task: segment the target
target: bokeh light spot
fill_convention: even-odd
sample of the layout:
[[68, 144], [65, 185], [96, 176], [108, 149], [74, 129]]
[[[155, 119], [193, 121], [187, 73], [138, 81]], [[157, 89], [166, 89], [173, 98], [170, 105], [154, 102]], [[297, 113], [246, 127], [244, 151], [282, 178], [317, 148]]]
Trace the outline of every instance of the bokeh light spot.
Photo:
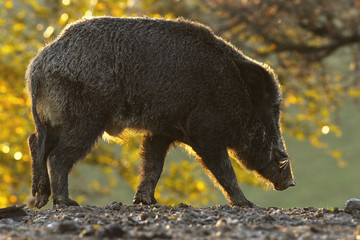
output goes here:
[[62, 4], [65, 6], [68, 6], [69, 5], [71, 1], [69, 0], [62, 0]]
[[6, 154], [10, 152], [10, 147], [7, 145], [2, 145], [1, 147], [1, 151]]
[[54, 28], [53, 26], [51, 26], [47, 27], [47, 28], [43, 34], [43, 35], [45, 38], [49, 38], [53, 33], [55, 29]]
[[20, 160], [22, 157], [23, 156], [21, 152], [16, 152], [14, 155], [14, 159], [16, 160]]
[[322, 127], [322, 130], [321, 130], [324, 135], [328, 134], [330, 131], [330, 127], [326, 125]]

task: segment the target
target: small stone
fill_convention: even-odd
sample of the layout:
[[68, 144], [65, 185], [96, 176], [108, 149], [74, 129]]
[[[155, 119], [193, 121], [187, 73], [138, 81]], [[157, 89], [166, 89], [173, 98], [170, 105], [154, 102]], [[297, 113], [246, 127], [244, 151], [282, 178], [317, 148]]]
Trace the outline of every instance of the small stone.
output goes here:
[[79, 235], [80, 238], [88, 237], [90, 236], [94, 236], [96, 233], [96, 229], [92, 228], [88, 229], [86, 229], [82, 230], [80, 234]]
[[315, 214], [314, 216], [317, 218], [320, 218], [324, 216], [324, 213], [322, 211], [318, 210]]
[[309, 229], [311, 232], [316, 233], [321, 233], [322, 232], [321, 228], [320, 228], [316, 226], [310, 226]]
[[47, 223], [46, 227], [52, 229], [58, 226], [60, 224], [57, 222], [52, 222], [48, 224]]
[[201, 233], [203, 234], [201, 235], [207, 236], [211, 235], [211, 231], [208, 229], [203, 229]]
[[61, 222], [70, 221], [72, 220], [72, 217], [64, 214], [62, 214], [60, 218], [60, 220]]
[[79, 225], [72, 221], [66, 221], [57, 225], [54, 232], [61, 233], [78, 232], [80, 232], [80, 228]]
[[334, 213], [340, 213], [340, 210], [336, 207], [334, 207]]
[[162, 232], [159, 233], [157, 232], [154, 237], [156, 238], [165, 239], [172, 239], [172, 235], [168, 233]]
[[0, 219], [3, 218], [15, 218], [25, 216], [27, 215], [26, 211], [23, 208], [27, 205], [25, 204], [20, 204], [22, 205], [8, 207], [0, 209]]
[[356, 210], [360, 210], [360, 199], [356, 199], [354, 198], [352, 199], [351, 199], [345, 202], [345, 206], [344, 211], [347, 213], [351, 213]]
[[224, 218], [220, 218], [222, 219], [219, 219], [215, 225], [216, 227], [222, 231], [231, 231], [230, 223], [231, 219]]
[[220, 228], [226, 225], [227, 225], [227, 223], [225, 219], [222, 218], [218, 220], [215, 226], [218, 228]]
[[270, 223], [276, 221], [276, 219], [272, 216], [268, 214], [261, 217], [261, 222], [266, 223]]
[[145, 212], [141, 214], [140, 213], [139, 219], [142, 221], [148, 220], [149, 219], [157, 217], [155, 216], [157, 215], [153, 212]]
[[191, 207], [191, 206], [184, 203], [179, 203], [178, 206], [180, 208], [186, 208]]
[[121, 210], [123, 206], [122, 202], [115, 202], [115, 201], [105, 206], [105, 209], [117, 211]]
[[85, 216], [85, 214], [83, 213], [77, 213], [74, 215], [78, 218], [84, 218]]
[[144, 220], [148, 219], [150, 215], [149, 214], [148, 212], [145, 212], [143, 213], [139, 216], [140, 220], [144, 221]]
[[101, 238], [119, 238], [123, 237], [124, 233], [125, 233], [121, 225], [117, 223], [116, 224], [112, 224], [105, 227], [97, 233], [98, 237]]

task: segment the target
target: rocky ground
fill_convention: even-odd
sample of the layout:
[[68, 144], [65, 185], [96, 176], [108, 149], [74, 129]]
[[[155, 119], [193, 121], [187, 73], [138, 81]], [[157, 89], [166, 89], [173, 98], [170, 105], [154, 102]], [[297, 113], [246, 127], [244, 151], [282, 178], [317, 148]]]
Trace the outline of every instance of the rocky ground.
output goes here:
[[352, 239], [360, 240], [360, 209], [347, 207], [343, 210], [336, 209], [300, 208], [283, 209], [275, 208], [262, 208], [254, 209], [225, 206], [217, 206], [205, 208], [195, 208], [182, 203], [175, 207], [154, 205], [149, 206], [137, 205], [128, 206], [118, 202], [114, 202], [104, 207], [87, 206], [48, 210], [34, 210], [21, 206], [0, 210], [0, 239], [49, 239], [53, 240], [62, 239], [156, 239], [264, 239]]

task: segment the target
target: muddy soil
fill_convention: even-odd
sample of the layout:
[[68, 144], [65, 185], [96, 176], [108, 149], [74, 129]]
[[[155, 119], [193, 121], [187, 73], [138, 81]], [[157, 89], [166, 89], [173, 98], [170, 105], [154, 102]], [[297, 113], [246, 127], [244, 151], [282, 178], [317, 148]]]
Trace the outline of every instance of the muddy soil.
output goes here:
[[297, 239], [343, 239], [360, 240], [360, 210], [354, 210], [351, 214], [338, 209], [331, 210], [311, 207], [303, 208], [280, 209], [275, 207], [254, 209], [225, 206], [217, 206], [205, 208], [195, 208], [182, 203], [175, 207], [154, 205], [147, 206], [139, 205], [132, 205], [128, 206], [118, 202], [114, 202], [104, 207], [89, 206], [61, 208], [50, 210], [36, 210], [25, 208], [22, 215], [7, 217], [0, 219], [0, 239], [49, 239], [53, 240], [62, 239], [200, 239], [282, 239], [286, 240]]

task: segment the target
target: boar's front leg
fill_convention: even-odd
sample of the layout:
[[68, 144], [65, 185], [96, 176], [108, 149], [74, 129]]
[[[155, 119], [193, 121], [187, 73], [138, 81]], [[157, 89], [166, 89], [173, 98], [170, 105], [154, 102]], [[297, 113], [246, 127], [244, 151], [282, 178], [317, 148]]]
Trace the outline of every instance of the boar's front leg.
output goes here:
[[166, 136], [154, 134], [155, 135], [150, 134], [143, 136], [142, 145], [142, 154], [143, 164], [141, 170], [141, 181], [138, 187], [133, 200], [133, 204], [153, 204], [157, 203], [154, 194], [155, 188], [159, 179], [163, 168], [165, 156], [166, 156], [168, 149], [173, 140]]
[[199, 160], [202, 164], [204, 168], [208, 170], [215, 179], [220, 186], [224, 194], [228, 199], [232, 206], [251, 207], [256, 207], [256, 205], [247, 200], [244, 195], [238, 184], [237, 179], [229, 158], [226, 147], [218, 144], [218, 141], [207, 138], [207, 140], [199, 142], [199, 143], [192, 146], [194, 150], [198, 155], [200, 157]]

